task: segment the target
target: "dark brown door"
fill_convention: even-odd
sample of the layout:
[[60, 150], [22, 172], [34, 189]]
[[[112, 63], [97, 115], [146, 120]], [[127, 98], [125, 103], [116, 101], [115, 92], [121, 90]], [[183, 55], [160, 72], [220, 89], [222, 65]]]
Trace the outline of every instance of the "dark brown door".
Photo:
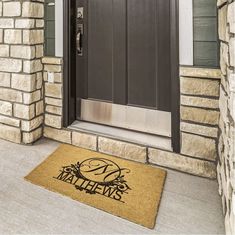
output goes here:
[[[128, 105], [132, 105], [157, 109], [166, 111], [170, 111], [170, 26], [170, 0], [88, 0], [84, 7], [83, 1], [78, 1], [84, 8], [84, 18], [76, 22], [83, 24], [84, 30], [83, 42], [82, 43], [84, 52], [82, 56], [77, 55], [79, 69], [82, 65], [86, 71], [82, 76], [85, 76], [82, 80], [87, 83], [87, 90], [86, 94], [78, 94], [78, 98], [85, 98], [106, 101]], [[77, 80], [81, 80], [81, 75], [78, 70]], [[81, 66], [81, 60], [85, 61]]]
[[159, 111], [163, 111], [168, 117], [171, 110], [171, 69], [170, 58], [171, 54], [170, 7], [170, 0], [77, 0], [77, 11], [83, 11], [82, 17], [78, 14], [76, 23], [77, 35], [77, 50], [76, 59], [77, 69], [76, 82], [77, 104], [77, 119], [81, 119], [81, 101], [86, 100], [104, 103], [108, 103], [154, 110]]

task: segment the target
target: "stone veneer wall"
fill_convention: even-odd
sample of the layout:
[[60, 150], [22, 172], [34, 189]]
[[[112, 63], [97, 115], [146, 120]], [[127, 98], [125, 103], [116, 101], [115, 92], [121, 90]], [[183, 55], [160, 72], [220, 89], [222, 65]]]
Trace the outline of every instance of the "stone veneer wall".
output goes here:
[[32, 1], [16, 1], [0, 0], [0, 138], [19, 143], [30, 144], [42, 136], [43, 110], [42, 71], [43, 67], [41, 61], [43, 55], [44, 29], [44, 0]]
[[217, 169], [219, 188], [219, 192], [222, 198], [223, 211], [225, 216], [225, 224], [226, 234], [232, 235], [235, 234], [235, 36], [235, 0], [218, 0], [219, 22], [219, 35], [221, 52], [220, 55], [220, 64], [222, 73], [220, 91], [220, 103], [219, 105], [221, 114], [219, 124], [220, 131], [219, 132], [219, 146], [218, 144], [219, 159]]
[[62, 58], [55, 58], [45, 57], [43, 60], [44, 67], [45, 97], [45, 119], [44, 136], [55, 140], [85, 148], [141, 162], [163, 166], [196, 175], [212, 178], [216, 178], [216, 159], [217, 155], [216, 146], [216, 142], [218, 131], [218, 123], [219, 115], [218, 108], [219, 86], [221, 74], [219, 69], [207, 69], [181, 68], [181, 78], [182, 94], [181, 98], [182, 108], [181, 112], [182, 120], [181, 126], [182, 134], [182, 155], [178, 154], [135, 144], [116, 139], [106, 137], [92, 133], [79, 132], [79, 131], [62, 127], [62, 91], [63, 87], [62, 70]]

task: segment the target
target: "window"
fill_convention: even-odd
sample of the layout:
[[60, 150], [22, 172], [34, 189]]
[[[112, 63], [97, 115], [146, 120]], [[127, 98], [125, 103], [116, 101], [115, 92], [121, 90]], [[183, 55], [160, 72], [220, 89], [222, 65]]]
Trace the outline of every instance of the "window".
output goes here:
[[45, 55], [48, 56], [55, 56], [55, 0], [46, 0], [45, 3]]
[[197, 66], [214, 67], [218, 67], [219, 63], [218, 41], [217, 28], [217, 11], [216, 4], [217, 0], [193, 0], [193, 57], [194, 65]]

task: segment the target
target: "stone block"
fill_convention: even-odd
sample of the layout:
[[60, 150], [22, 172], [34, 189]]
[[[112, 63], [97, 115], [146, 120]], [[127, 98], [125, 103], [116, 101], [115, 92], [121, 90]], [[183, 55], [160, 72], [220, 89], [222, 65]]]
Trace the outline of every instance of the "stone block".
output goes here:
[[41, 62], [42, 61], [38, 59], [36, 60], [31, 60], [27, 61], [29, 60], [24, 61], [23, 66], [23, 71], [26, 73], [33, 73], [37, 72], [42, 71], [43, 67]]
[[61, 116], [57, 116], [49, 114], [45, 114], [45, 125], [56, 128], [60, 129], [61, 127], [62, 129], [62, 118]]
[[23, 103], [26, 104], [31, 104], [36, 102], [40, 100], [41, 98], [41, 91], [39, 90], [36, 91], [31, 93], [23, 93]]
[[10, 52], [9, 47], [9, 45], [0, 45], [0, 57], [9, 57]]
[[45, 57], [42, 59], [42, 63], [45, 64], [60, 65], [62, 64], [62, 58], [54, 57]]
[[42, 30], [23, 30], [23, 43], [26, 44], [34, 45], [36, 44], [40, 44], [44, 43], [44, 31]]
[[42, 134], [42, 128], [39, 128], [31, 132], [25, 133], [24, 131], [23, 134], [23, 143], [26, 144], [31, 144], [35, 142], [37, 140], [41, 138]]
[[61, 99], [57, 99], [46, 97], [45, 98], [45, 103], [51, 105], [55, 106], [62, 107], [62, 100]]
[[218, 109], [219, 107], [219, 103], [218, 99], [203, 98], [201, 97], [189, 96], [181, 95], [181, 105], [187, 106], [200, 107], [205, 108]]
[[50, 72], [61, 72], [62, 68], [61, 65], [46, 65], [48, 64], [44, 65], [44, 70]]
[[234, 37], [230, 39], [229, 42], [230, 59], [230, 66], [235, 67], [235, 39]]
[[36, 116], [37, 116], [44, 113], [44, 104], [43, 100], [36, 103]]
[[11, 2], [4, 2], [3, 5], [3, 16], [8, 16], [6, 17], [15, 16], [20, 16], [21, 14], [21, 3], [18, 1], [13, 1]]
[[181, 66], [180, 69], [180, 76], [187, 77], [209, 78], [214, 79], [220, 79], [221, 77], [221, 73], [220, 69], [201, 68], [193, 67], [187, 67]]
[[6, 29], [8, 30], [4, 30], [4, 43], [9, 44], [21, 44], [22, 42], [22, 34], [21, 30], [11, 29]]
[[30, 92], [34, 91], [36, 88], [36, 75], [34, 74], [28, 75], [30, 74], [12, 74], [11, 85], [12, 88], [19, 90]]
[[40, 58], [44, 56], [44, 52], [43, 45], [36, 45], [36, 58]]
[[10, 87], [10, 73], [4, 73], [0, 72], [0, 87]]
[[223, 41], [227, 41], [228, 43], [228, 35], [227, 18], [227, 5], [224, 5], [223, 7], [219, 9], [218, 14], [218, 23], [219, 21], [218, 29], [219, 39]]
[[15, 28], [24, 29], [30, 29], [35, 27], [35, 20], [33, 19], [16, 19], [15, 22]]
[[53, 128], [49, 127], [45, 127], [44, 130], [44, 136], [51, 139], [59, 141], [65, 143], [71, 144], [71, 131], [58, 129]]
[[99, 152], [101, 152], [112, 155], [128, 159], [136, 161], [145, 163], [147, 160], [147, 155], [146, 148], [141, 146], [129, 143], [116, 140], [102, 137], [99, 137], [98, 140], [98, 148]]
[[[44, 72], [44, 80], [45, 82], [54, 83], [62, 83], [62, 73], [50, 72]], [[48, 74], [51, 74], [51, 79], [49, 82], [48, 79]]]
[[62, 115], [62, 108], [60, 107], [48, 105], [46, 105], [46, 112], [53, 114], [60, 115]]
[[220, 114], [224, 121], [229, 122], [228, 117], [228, 99], [229, 99], [226, 93], [222, 87], [221, 85], [220, 94], [219, 104], [220, 110]]
[[4, 42], [3, 41], [3, 29], [0, 28], [0, 43]]
[[208, 160], [213, 161], [215, 161], [217, 156], [217, 152], [216, 149], [217, 149], [216, 145], [216, 141], [213, 139], [195, 135], [190, 134], [182, 133], [182, 141], [181, 154], [182, 154], [194, 157]]
[[7, 29], [12, 28], [14, 27], [14, 20], [10, 18], [0, 18], [0, 28], [2, 29], [9, 28]]
[[22, 68], [22, 61], [17, 59], [4, 58], [0, 58], [0, 71], [3, 72], [21, 72]]
[[57, 98], [62, 98], [62, 85], [60, 84], [54, 84], [46, 83], [45, 86], [45, 95], [50, 97]]
[[181, 131], [189, 133], [198, 134], [196, 135], [201, 135], [209, 137], [216, 138], [218, 137], [218, 128], [216, 127], [211, 127], [195, 124], [183, 122], [181, 122]]
[[22, 11], [22, 15], [23, 17], [38, 18], [43, 18], [44, 16], [44, 5], [42, 3], [34, 2], [25, 2], [27, 1], [23, 2]]
[[219, 80], [200, 79], [196, 78], [181, 77], [180, 81], [181, 89], [181, 93], [183, 94], [196, 95], [218, 97], [219, 95]]
[[224, 4], [227, 3], [228, 0], [217, 0], [217, 6], [219, 7]]
[[43, 78], [41, 77], [43, 77], [42, 72], [38, 72], [36, 76], [36, 89], [41, 89], [42, 87]]
[[227, 20], [229, 24], [229, 30], [230, 28], [229, 32], [235, 34], [235, 2], [231, 2], [228, 6]]
[[62, 73], [54, 73], [54, 82], [57, 83], [62, 83]]
[[14, 45], [16, 46], [11, 46], [11, 57], [18, 58], [27, 59], [31, 59], [35, 58], [35, 47], [33, 46], [26, 46], [20, 45], [22, 46]]
[[14, 90], [7, 88], [1, 88], [0, 86], [0, 100], [3, 100], [12, 102], [16, 102], [21, 103], [23, 101], [22, 96], [22, 92]]
[[190, 173], [191, 174], [214, 179], [216, 178], [216, 168], [215, 163], [201, 160], [184, 156], [182, 155], [156, 149], [150, 148], [148, 152], [149, 160], [150, 163], [159, 165], [160, 166], [178, 170], [184, 172]]
[[1, 101], [0, 99], [0, 114], [7, 115], [7, 116], [11, 116], [12, 114], [12, 104], [8, 102], [4, 101]]
[[19, 128], [13, 127], [7, 126], [9, 125], [0, 124], [0, 138], [6, 140], [16, 143], [21, 143], [21, 132]]
[[229, 50], [228, 45], [222, 42], [220, 44], [220, 65], [222, 74], [225, 75], [227, 74], [227, 67], [229, 64]]
[[78, 146], [79, 147], [96, 151], [97, 145], [97, 137], [94, 135], [83, 133], [76, 132], [72, 132], [72, 145]]
[[36, 22], [36, 28], [43, 28], [44, 26], [44, 20], [40, 19], [37, 19]]
[[209, 110], [207, 110], [199, 108], [195, 108], [183, 106], [181, 106], [181, 112], [180, 110], [181, 115], [181, 119], [185, 121], [189, 121], [197, 123], [207, 124], [214, 125], [218, 125], [219, 119], [219, 111]]
[[8, 117], [0, 115], [0, 123], [5, 124], [10, 126], [19, 127], [20, 125], [20, 121], [21, 120], [10, 117]]
[[34, 104], [30, 105], [16, 104], [14, 104], [14, 116], [19, 118], [28, 120], [32, 119], [35, 115], [35, 106]]
[[29, 132], [36, 129], [37, 128], [43, 124], [43, 116], [38, 116], [40, 117], [37, 117], [29, 121], [22, 120], [22, 124], [21, 127], [23, 131]]

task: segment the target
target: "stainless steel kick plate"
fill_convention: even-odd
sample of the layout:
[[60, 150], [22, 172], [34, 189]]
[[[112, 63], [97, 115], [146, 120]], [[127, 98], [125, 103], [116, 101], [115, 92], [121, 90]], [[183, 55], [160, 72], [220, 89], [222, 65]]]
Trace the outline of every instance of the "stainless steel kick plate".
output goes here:
[[116, 104], [90, 100], [81, 99], [81, 113], [80, 120], [96, 123], [137, 131], [147, 133], [168, 137], [171, 137], [171, 113], [157, 110], [136, 107]]

